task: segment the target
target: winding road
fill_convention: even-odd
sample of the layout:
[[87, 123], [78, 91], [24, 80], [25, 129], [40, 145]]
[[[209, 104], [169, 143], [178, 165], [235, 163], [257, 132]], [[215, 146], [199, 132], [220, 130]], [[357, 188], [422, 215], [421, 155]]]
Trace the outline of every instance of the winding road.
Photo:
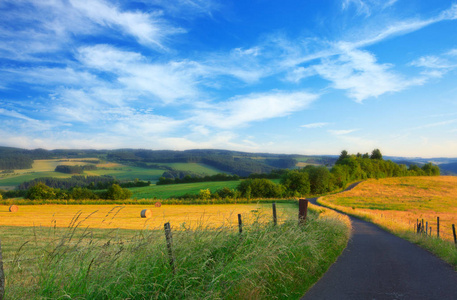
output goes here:
[[[352, 235], [347, 247], [323, 277], [300, 299], [305, 300], [315, 299], [320, 300], [356, 300], [360, 299], [367, 300], [402, 299], [427, 300], [448, 300], [457, 299], [457, 274], [451, 266], [427, 251], [409, 242], [391, 234], [370, 223], [351, 217], [353, 229]], [[315, 204], [317, 198], [309, 200]]]

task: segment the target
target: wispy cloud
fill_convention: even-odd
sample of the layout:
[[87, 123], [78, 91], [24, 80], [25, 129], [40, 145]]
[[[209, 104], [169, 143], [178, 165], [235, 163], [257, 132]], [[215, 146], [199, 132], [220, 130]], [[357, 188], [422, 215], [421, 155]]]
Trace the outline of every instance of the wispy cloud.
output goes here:
[[307, 129], [314, 128], [320, 128], [326, 126], [331, 123], [323, 122], [319, 122], [315, 123], [312, 123], [299, 126], [303, 128], [309, 128]]
[[283, 117], [306, 108], [314, 101], [318, 98], [318, 95], [302, 92], [294, 92], [274, 91], [270, 93], [251, 94], [243, 96], [239, 96], [231, 99], [227, 102], [218, 104], [209, 109], [195, 111], [192, 113], [196, 116], [192, 119], [198, 123], [218, 128], [231, 128], [245, 126], [252, 122], [256, 122], [279, 117]]
[[333, 83], [333, 87], [337, 89], [347, 90], [349, 96], [359, 102], [371, 97], [377, 97], [385, 93], [399, 91], [408, 88], [409, 86], [422, 84], [425, 81], [421, 78], [407, 79], [391, 70], [391, 66], [387, 64], [381, 64], [377, 63], [376, 58], [370, 52], [355, 49], [342, 44], [340, 48], [343, 54], [334, 59], [323, 59], [321, 64], [313, 67], [319, 75]]
[[118, 26], [120, 30], [135, 37], [142, 44], [165, 49], [164, 40], [169, 36], [178, 33], [184, 32], [184, 30], [170, 25], [162, 18], [160, 11], [151, 13], [147, 13], [136, 11], [123, 11], [119, 8], [102, 0], [92, 0], [89, 6], [86, 1], [78, 0], [70, 0], [71, 5], [86, 17], [100, 26]]
[[342, 135], [347, 135], [356, 131], [358, 131], [358, 129], [350, 129], [346, 130], [329, 130], [327, 131], [333, 135], [341, 136]]
[[456, 123], [457, 121], [457, 119], [452, 119], [454, 120], [449, 120], [432, 123], [427, 124], [420, 126], [412, 128], [414, 130], [424, 129], [431, 128], [435, 127], [444, 126]]

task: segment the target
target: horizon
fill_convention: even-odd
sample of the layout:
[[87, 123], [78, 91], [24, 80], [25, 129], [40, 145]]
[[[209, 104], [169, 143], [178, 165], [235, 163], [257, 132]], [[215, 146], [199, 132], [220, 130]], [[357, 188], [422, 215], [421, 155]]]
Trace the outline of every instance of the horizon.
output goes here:
[[[0, 145], [0, 147], [11, 148], [16, 148], [22, 150], [26, 150], [31, 151], [35, 150], [58, 151], [70, 150], [93, 151], [108, 151], [129, 150], [136, 151], [134, 150], [157, 151], [209, 151], [231, 151], [252, 154], [282, 155], [295, 156], [327, 156], [338, 157], [344, 149], [336, 154], [307, 154], [291, 153], [269, 152], [254, 152], [234, 150], [225, 149], [209, 148], [199, 148], [179, 150], [165, 149], [158, 149], [136, 148], [112, 148], [108, 149], [82, 148], [56, 148], [52, 149], [40, 148], [20, 148]], [[406, 156], [386, 155], [380, 150], [382, 154], [383, 158], [389, 157], [390, 158], [420, 159], [457, 159], [457, 156], [435, 156], [431, 157], [415, 156]], [[359, 152], [355, 153], [348, 152], [349, 155], [357, 155], [358, 153], [363, 154], [368, 153], [370, 156], [372, 151], [366, 152]]]
[[301, 155], [339, 155], [343, 149], [352, 154], [369, 152], [378, 147], [384, 156], [412, 158], [457, 158], [457, 89], [455, 85], [457, 66], [457, 5], [457, 1], [343, 0], [271, 2], [225, 3], [209, 0], [140, 0], [125, 3], [117, 0], [94, 0], [88, 5], [82, 0], [24, 1], [5, 0], [0, 3], [0, 142], [2, 146], [26, 149], [75, 149], [112, 150], [119, 149], [178, 150], [215, 149], [244, 152]]

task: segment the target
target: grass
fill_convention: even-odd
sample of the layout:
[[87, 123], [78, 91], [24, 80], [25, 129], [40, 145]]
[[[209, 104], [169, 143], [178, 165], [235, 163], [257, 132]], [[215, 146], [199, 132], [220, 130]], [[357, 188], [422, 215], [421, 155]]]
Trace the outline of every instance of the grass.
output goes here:
[[[40, 160], [35, 160], [32, 169], [17, 170], [12, 174], [0, 174], [0, 188], [5, 189], [12, 189], [23, 182], [32, 180], [41, 177], [46, 177], [67, 178], [73, 175], [54, 172], [56, 166], [61, 165], [84, 165], [88, 163], [80, 160], [90, 160], [96, 158], [85, 158], [83, 159], [78, 159], [64, 160], [60, 159]], [[137, 178], [146, 181], [156, 182], [162, 175], [165, 170], [161, 169], [135, 167], [112, 163], [101, 163], [96, 166], [100, 169], [84, 172], [85, 175], [100, 176], [107, 175], [112, 176], [120, 180], [133, 180]], [[160, 165], [167, 166], [180, 171], [189, 171], [203, 175], [213, 175], [224, 172], [204, 164], [196, 163], [165, 163]]]
[[224, 187], [227, 187], [231, 189], [235, 189], [240, 183], [240, 181], [224, 181], [220, 182], [212, 182], [190, 183], [181, 184], [163, 185], [152, 185], [147, 187], [133, 188], [129, 188], [132, 192], [132, 198], [143, 199], [143, 198], [148, 199], [153, 198], [162, 199], [166, 199], [172, 197], [178, 197], [187, 194], [197, 194], [203, 189], [210, 189], [211, 192], [215, 192], [215, 191]]
[[[269, 221], [261, 221], [261, 214], [246, 218], [246, 225], [241, 235], [233, 227], [225, 226], [214, 229], [202, 222], [195, 229], [184, 226], [173, 228], [173, 245], [174, 269], [170, 266], [163, 230], [123, 230], [83, 229], [90, 218], [81, 223], [76, 219], [68, 228], [43, 228], [27, 229], [27, 235], [21, 242], [31, 239], [22, 248], [17, 241], [20, 235], [15, 235], [16, 251], [5, 252], [7, 282], [5, 299], [228, 299], [258, 299], [299, 298], [327, 269], [345, 247], [349, 234], [348, 221], [325, 210], [311, 210], [305, 226], [299, 226], [297, 220], [297, 204], [283, 211], [284, 219], [276, 227]], [[35, 260], [24, 260], [31, 254], [40, 258]], [[8, 227], [10, 235], [15, 229]]]
[[176, 170], [186, 171], [190, 171], [198, 174], [211, 175], [215, 175], [221, 173], [227, 173], [219, 170], [219, 169], [206, 165], [202, 163], [157, 163], [158, 165], [162, 165], [170, 167]]
[[[457, 221], [457, 177], [440, 176], [442, 177], [405, 177], [401, 178], [371, 179], [363, 182], [353, 189], [339, 194], [330, 195], [319, 198], [318, 202], [327, 206], [361, 218], [379, 225], [389, 231], [421, 246], [434, 253], [457, 268], [457, 251], [453, 242], [452, 225]], [[429, 235], [418, 235], [413, 230], [418, 219], [428, 223]], [[440, 238], [436, 238], [437, 218], [440, 217]]]

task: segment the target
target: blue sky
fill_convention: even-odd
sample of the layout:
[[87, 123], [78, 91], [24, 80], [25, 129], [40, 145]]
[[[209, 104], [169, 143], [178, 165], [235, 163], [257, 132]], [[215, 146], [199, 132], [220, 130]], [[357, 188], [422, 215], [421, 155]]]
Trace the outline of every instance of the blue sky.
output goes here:
[[139, 0], [133, 1], [83, 0], [1, 0], [0, 5], [0, 146], [55, 149], [73, 148], [109, 149], [122, 148], [171, 149], [175, 150], [211, 148], [258, 152], [310, 154], [339, 154], [344, 148], [351, 153], [366, 152], [378, 147], [384, 155], [433, 157], [440, 156], [457, 157], [457, 1], [382, 0], [286, 0], [219, 1], [203, 0]]

